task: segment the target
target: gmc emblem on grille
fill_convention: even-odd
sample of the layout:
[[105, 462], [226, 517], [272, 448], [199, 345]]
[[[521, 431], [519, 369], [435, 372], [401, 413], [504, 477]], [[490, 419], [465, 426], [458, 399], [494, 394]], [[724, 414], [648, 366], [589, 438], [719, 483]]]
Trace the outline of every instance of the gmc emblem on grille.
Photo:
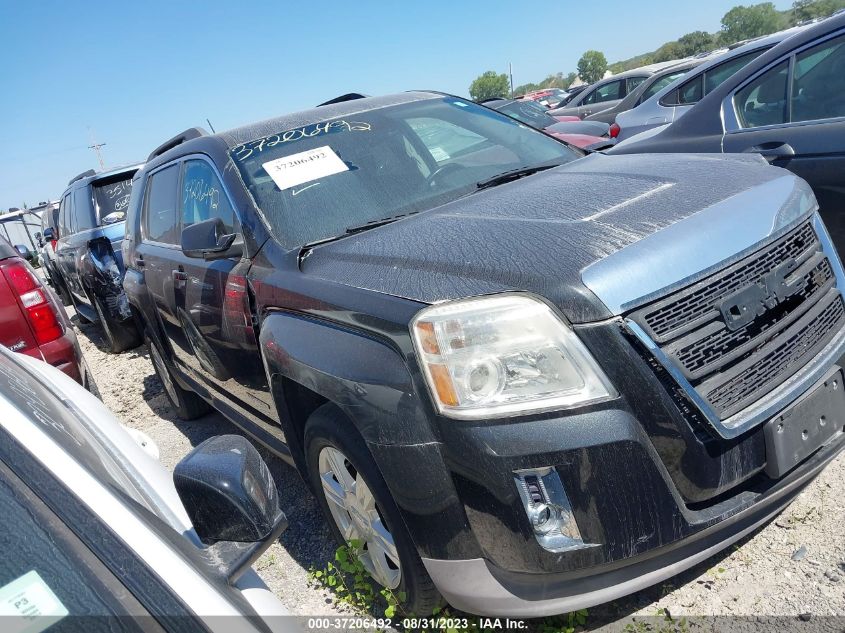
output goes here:
[[734, 331], [747, 325], [755, 319], [796, 293], [801, 289], [802, 282], [801, 278], [787, 282], [787, 279], [797, 266], [796, 261], [791, 257], [760, 278], [757, 282], [745, 287], [723, 299], [718, 306], [728, 330]]

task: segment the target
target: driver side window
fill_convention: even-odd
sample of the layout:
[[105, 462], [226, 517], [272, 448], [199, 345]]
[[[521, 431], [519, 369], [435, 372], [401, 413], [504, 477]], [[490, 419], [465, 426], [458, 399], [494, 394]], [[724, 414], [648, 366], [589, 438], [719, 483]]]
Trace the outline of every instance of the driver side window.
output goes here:
[[236, 216], [222, 185], [211, 165], [204, 160], [196, 159], [184, 161], [184, 171], [182, 181], [180, 201], [181, 228], [213, 218], [221, 218], [227, 234], [234, 233], [238, 231]]

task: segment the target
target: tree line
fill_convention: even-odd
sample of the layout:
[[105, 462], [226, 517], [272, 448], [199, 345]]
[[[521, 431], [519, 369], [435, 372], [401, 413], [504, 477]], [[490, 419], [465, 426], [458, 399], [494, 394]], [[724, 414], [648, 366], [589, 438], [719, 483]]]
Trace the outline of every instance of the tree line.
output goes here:
[[[790, 9], [779, 12], [771, 1], [748, 6], [739, 5], [732, 8], [721, 18], [721, 29], [717, 32], [695, 31], [663, 44], [654, 51], [609, 64], [601, 51], [587, 50], [577, 62], [577, 72], [551, 74], [538, 83], [527, 83], [516, 86], [513, 91], [514, 96], [545, 88], [557, 88], [566, 89], [579, 77], [587, 84], [600, 80], [608, 70], [614, 74], [649, 64], [688, 57], [731, 45], [741, 41], [770, 34], [812, 19], [828, 17], [839, 9], [845, 8], [845, 0], [796, 0]], [[487, 71], [470, 83], [469, 94], [475, 100], [505, 96], [511, 93], [507, 74]]]

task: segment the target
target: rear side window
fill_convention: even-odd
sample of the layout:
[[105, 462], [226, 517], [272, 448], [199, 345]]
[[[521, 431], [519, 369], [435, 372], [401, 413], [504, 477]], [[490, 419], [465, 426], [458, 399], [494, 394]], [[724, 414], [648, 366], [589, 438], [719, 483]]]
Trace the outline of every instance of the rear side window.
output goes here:
[[144, 236], [148, 240], [170, 244], [177, 244], [179, 240], [177, 211], [176, 207], [179, 170], [178, 165], [172, 165], [150, 176], [144, 212]]
[[756, 127], [788, 122], [787, 105], [786, 99], [789, 64], [786, 60], [744, 88], [737, 95], [737, 102], [740, 106], [739, 115], [743, 127]]
[[660, 102], [664, 105], [688, 105], [695, 104], [742, 68], [768, 49], [762, 48], [733, 58], [698, 75], [664, 97]]
[[678, 104], [694, 104], [701, 100], [703, 96], [703, 77], [700, 75], [691, 81], [686, 83], [678, 89], [678, 96], [676, 102]]
[[183, 228], [199, 222], [214, 218], [220, 218], [225, 226], [227, 234], [236, 232], [236, 223], [234, 211], [220, 181], [211, 165], [205, 161], [196, 159], [185, 161], [181, 192], [181, 220]]
[[75, 233], [94, 228], [96, 224], [94, 213], [93, 203], [90, 189], [86, 186], [77, 188], [73, 193], [73, 208], [72, 217], [73, 217], [71, 229]]
[[704, 73], [705, 79], [705, 95], [709, 94], [713, 90], [747, 64], [764, 52], [763, 50], [758, 50], [735, 58], [713, 68]]
[[669, 74], [655, 81], [652, 85], [645, 89], [640, 99], [640, 103], [641, 103], [649, 99], [671, 83], [685, 74], [688, 71], [680, 71], [680, 72]]
[[598, 88], [585, 98], [583, 104], [600, 103], [621, 98], [622, 80], [606, 84]]
[[640, 77], [631, 77], [627, 79], [627, 93], [629, 93], [641, 84], [647, 77], [642, 76]]
[[100, 181], [93, 184], [94, 197], [96, 202], [98, 225], [106, 225], [124, 220], [130, 197], [132, 185], [131, 174], [127, 177], [116, 181]]
[[65, 236], [68, 232], [68, 227], [70, 200], [70, 195], [65, 195], [60, 203], [58, 221], [58, 227], [59, 237]]

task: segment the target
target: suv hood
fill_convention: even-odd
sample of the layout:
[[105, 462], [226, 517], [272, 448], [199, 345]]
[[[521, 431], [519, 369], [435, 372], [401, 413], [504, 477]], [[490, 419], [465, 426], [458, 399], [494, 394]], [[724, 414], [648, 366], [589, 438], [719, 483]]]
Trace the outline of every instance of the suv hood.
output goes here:
[[772, 239], [816, 204], [806, 184], [782, 169], [770, 167], [758, 155], [592, 155], [565, 165], [471, 195], [406, 219], [315, 248], [301, 264], [305, 274], [425, 303], [431, 303], [496, 292], [520, 290], [536, 293], [553, 302], [573, 324], [606, 319], [673, 285], [691, 282], [727, 260], [744, 255], [763, 240]]

